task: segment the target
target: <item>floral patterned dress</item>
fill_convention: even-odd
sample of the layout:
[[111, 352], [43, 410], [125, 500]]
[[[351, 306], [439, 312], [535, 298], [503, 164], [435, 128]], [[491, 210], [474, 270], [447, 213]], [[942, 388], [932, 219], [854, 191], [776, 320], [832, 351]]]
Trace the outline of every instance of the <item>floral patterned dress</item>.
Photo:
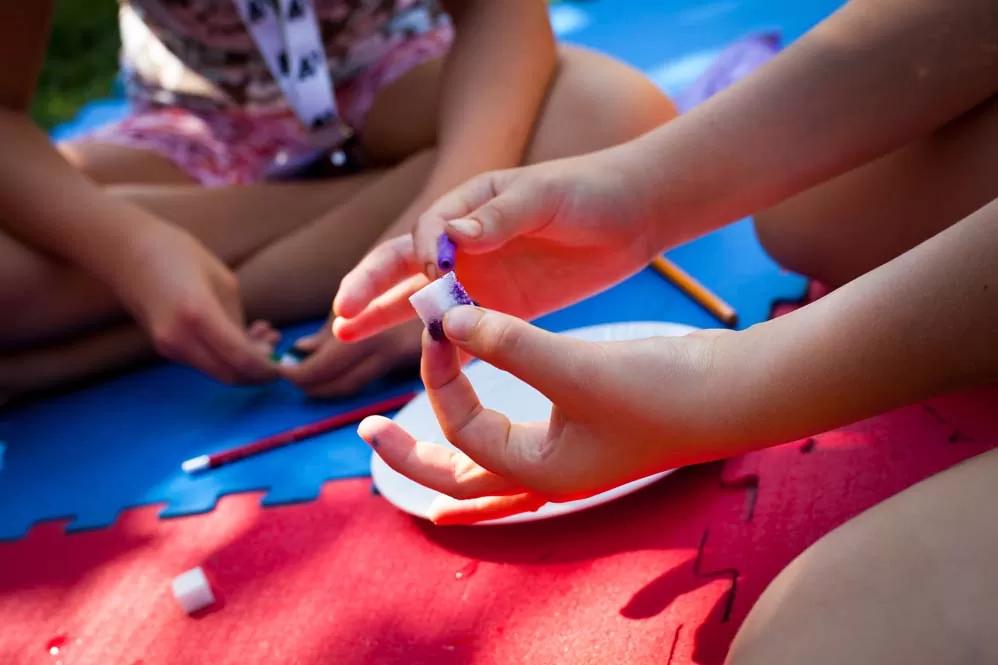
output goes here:
[[[234, 0], [120, 0], [121, 71], [133, 110], [124, 120], [99, 129], [85, 139], [149, 150], [166, 157], [204, 185], [213, 186], [256, 182], [279, 152], [304, 152], [312, 148], [307, 134], [289, 106], [240, 17]], [[412, 68], [446, 54], [454, 38], [450, 20], [434, 0], [313, 0], [341, 119], [351, 129], [359, 131], [378, 91]]]

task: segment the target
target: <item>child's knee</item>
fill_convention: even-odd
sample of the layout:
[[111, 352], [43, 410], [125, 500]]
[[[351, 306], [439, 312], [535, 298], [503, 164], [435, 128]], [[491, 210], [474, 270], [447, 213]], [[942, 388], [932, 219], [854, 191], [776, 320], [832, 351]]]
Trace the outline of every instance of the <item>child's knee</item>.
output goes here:
[[990, 573], [998, 550], [998, 539], [990, 525], [993, 520], [989, 506], [998, 469], [998, 451], [991, 451], [929, 478], [852, 519], [814, 543], [775, 578], [755, 604], [732, 644], [727, 665], [837, 665], [841, 663], [904, 663], [908, 665], [926, 665], [938, 663], [998, 662], [998, 638], [990, 626], [998, 605], [998, 583]]
[[558, 70], [542, 111], [528, 156], [528, 162], [544, 161], [598, 150], [629, 141], [673, 119], [678, 114], [671, 100], [640, 72], [605, 55], [574, 47], [562, 46], [559, 50]]
[[589, 108], [595, 121], [591, 127], [602, 132], [610, 145], [626, 142], [675, 118], [679, 113], [671, 100], [649, 79], [642, 73], [628, 65], [602, 54], [573, 47], [562, 47], [559, 51], [559, 82], [572, 88], [577, 100]]

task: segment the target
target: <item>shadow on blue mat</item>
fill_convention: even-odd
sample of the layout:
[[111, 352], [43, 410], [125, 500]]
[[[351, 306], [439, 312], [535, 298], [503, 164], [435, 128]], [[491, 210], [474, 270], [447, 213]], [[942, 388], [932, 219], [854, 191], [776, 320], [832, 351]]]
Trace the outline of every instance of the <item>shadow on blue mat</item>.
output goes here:
[[[20, 537], [36, 521], [73, 517], [69, 530], [108, 526], [125, 507], [165, 502], [164, 517], [211, 511], [219, 497], [236, 492], [265, 489], [264, 506], [313, 499], [327, 480], [368, 475], [370, 451], [349, 427], [194, 477], [181, 473], [180, 461], [196, 455], [216, 451], [416, 388], [416, 381], [384, 382], [349, 400], [314, 402], [284, 383], [258, 388], [227, 388], [178, 365], [160, 365], [1, 415], [0, 438], [9, 445], [0, 481], [0, 540]], [[810, 3], [738, 0], [711, 3], [639, 0], [604, 0], [555, 6], [552, 21], [563, 40], [608, 52], [645, 70], [669, 95], [678, 96], [707, 71], [729, 44], [755, 32], [777, 29], [789, 40], [798, 36], [841, 4], [831, 0]], [[775, 301], [801, 299], [807, 286], [802, 278], [781, 271], [759, 247], [748, 219], [670, 252], [669, 256], [735, 307], [743, 327], [767, 319]], [[538, 323], [552, 331], [624, 320], [668, 320], [703, 327], [717, 326], [715, 321], [656, 274], [647, 269], [631, 279], [580, 304], [542, 318]], [[90, 106], [74, 125], [60, 128], [53, 136], [65, 139], [122, 115], [127, 109], [121, 100], [109, 100]], [[319, 323], [289, 329], [287, 339], [294, 339]]]

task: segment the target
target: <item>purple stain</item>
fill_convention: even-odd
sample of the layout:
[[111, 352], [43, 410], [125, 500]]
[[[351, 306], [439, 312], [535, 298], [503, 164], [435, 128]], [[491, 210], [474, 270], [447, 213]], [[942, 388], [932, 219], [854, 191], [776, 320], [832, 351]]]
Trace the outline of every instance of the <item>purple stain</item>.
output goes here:
[[434, 341], [441, 342], [445, 341], [446, 339], [441, 319], [434, 319], [427, 325], [427, 329], [431, 337]]
[[462, 285], [455, 279], [450, 286], [451, 286], [450, 291], [456, 306], [461, 305], [470, 305], [474, 304], [472, 300]]
[[372, 437], [370, 444], [372, 448], [378, 448], [380, 445], [377, 439]]
[[464, 305], [471, 305], [472, 301], [463, 287], [458, 281], [455, 272], [448, 272], [442, 277], [436, 280], [414, 294], [409, 298], [410, 302], [429, 332], [431, 337], [434, 341], [441, 342], [445, 340], [443, 325], [443, 319], [446, 313], [452, 308]]
[[448, 237], [445, 232], [439, 236], [437, 245], [438, 255], [437, 264], [439, 269], [444, 272], [448, 272], [453, 270], [455, 262], [456, 248], [452, 240]]

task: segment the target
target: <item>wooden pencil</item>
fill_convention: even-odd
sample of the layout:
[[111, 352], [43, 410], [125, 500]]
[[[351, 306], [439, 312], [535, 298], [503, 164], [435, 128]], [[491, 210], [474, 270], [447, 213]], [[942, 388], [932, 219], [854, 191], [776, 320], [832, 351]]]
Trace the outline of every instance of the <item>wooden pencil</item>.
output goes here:
[[357, 423], [368, 416], [381, 414], [399, 409], [413, 399], [416, 393], [407, 393], [368, 405], [315, 422], [271, 435], [250, 443], [217, 453], [201, 455], [183, 462], [182, 469], [188, 473], [196, 473], [210, 469], [325, 433], [349, 424]]
[[694, 301], [709, 312], [728, 327], [736, 327], [738, 318], [737, 313], [731, 306], [704, 286], [674, 263], [662, 256], [656, 256], [651, 263], [651, 267]]

